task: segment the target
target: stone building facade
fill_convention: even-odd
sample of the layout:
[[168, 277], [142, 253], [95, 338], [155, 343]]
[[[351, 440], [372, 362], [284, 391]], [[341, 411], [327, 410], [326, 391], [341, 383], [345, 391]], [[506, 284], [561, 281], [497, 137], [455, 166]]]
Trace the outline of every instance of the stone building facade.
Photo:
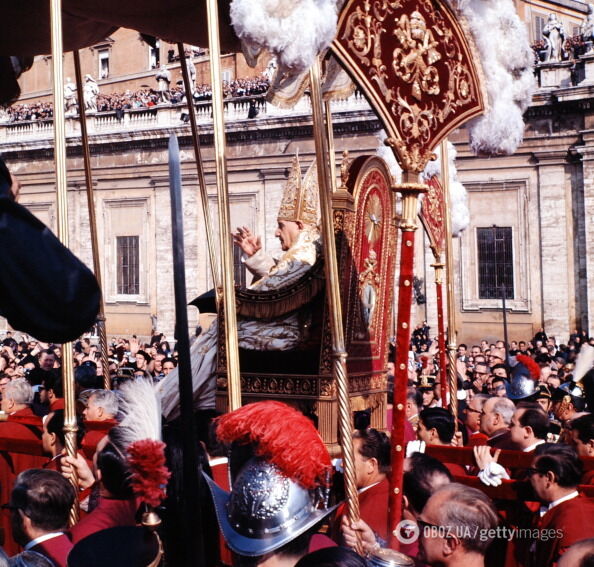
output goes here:
[[[538, 65], [540, 87], [526, 116], [525, 141], [513, 156], [477, 157], [471, 153], [464, 128], [450, 138], [457, 148], [459, 178], [468, 190], [471, 223], [454, 243], [458, 342], [469, 342], [503, 336], [501, 300], [488, 285], [498, 285], [498, 261], [507, 271], [506, 287], [510, 340], [529, 339], [540, 326], [563, 341], [574, 328], [594, 329], [594, 119], [594, 59], [586, 54], [576, 63]], [[148, 335], [153, 326], [171, 337], [174, 325], [174, 307], [166, 140], [172, 132], [180, 139], [182, 161], [188, 300], [212, 286], [196, 170], [188, 125], [181, 120], [182, 107], [164, 104], [152, 109], [129, 110], [119, 119], [112, 113], [96, 113], [87, 118], [91, 144], [96, 211], [109, 335]], [[265, 248], [272, 253], [280, 251], [273, 236], [277, 209], [290, 160], [298, 149], [305, 168], [312, 160], [314, 152], [309, 102], [305, 98], [291, 111], [277, 109], [258, 99], [259, 116], [248, 120], [248, 100], [230, 100], [226, 106], [229, 178], [232, 226], [246, 225], [264, 237]], [[0, 152], [23, 183], [21, 202], [53, 229], [57, 228], [51, 122], [0, 124]], [[179, 62], [170, 59], [171, 44], [160, 43], [157, 54], [133, 32], [121, 29], [105, 42], [81, 52], [83, 72], [100, 77], [104, 53], [109, 53], [109, 74], [98, 82], [103, 93], [154, 86], [155, 67], [164, 62], [171, 70], [174, 84], [179, 78]], [[70, 243], [75, 253], [92, 266], [89, 225], [80, 142], [80, 128], [75, 118], [67, 118]], [[380, 123], [363, 98], [358, 95], [333, 104], [337, 164], [345, 148], [354, 156], [377, 151]], [[422, 230], [418, 231], [416, 271], [424, 286], [425, 303], [416, 306], [414, 317], [437, 328], [432, 256]], [[556, 11], [568, 26], [579, 25], [587, 6], [575, 0], [516, 2], [536, 40], [540, 14]], [[211, 216], [217, 227], [210, 102], [200, 102], [197, 107]], [[23, 102], [49, 98], [49, 59], [40, 57], [31, 71], [23, 75]], [[240, 56], [228, 56], [223, 63], [229, 79], [254, 76]], [[206, 53], [194, 50], [198, 84], [209, 80]], [[499, 238], [507, 248], [503, 258], [483, 245]], [[198, 323], [196, 309], [189, 309], [191, 327]], [[74, 76], [67, 55], [65, 76]], [[238, 261], [237, 277], [246, 278]]]

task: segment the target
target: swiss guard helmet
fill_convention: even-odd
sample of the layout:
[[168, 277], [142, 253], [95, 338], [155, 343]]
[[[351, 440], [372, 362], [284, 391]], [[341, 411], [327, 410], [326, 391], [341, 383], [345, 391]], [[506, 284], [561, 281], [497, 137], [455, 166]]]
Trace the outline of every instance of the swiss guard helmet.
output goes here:
[[537, 381], [540, 374], [540, 368], [536, 362], [530, 357], [526, 355], [518, 354], [516, 357], [517, 363], [512, 369], [511, 374], [512, 376], [510, 382], [506, 386], [508, 398], [514, 401], [524, 400], [526, 401], [534, 396], [538, 393], [537, 385]]
[[[305, 533], [334, 509], [327, 506], [331, 462], [326, 448], [311, 421], [298, 411], [280, 402], [266, 401], [247, 405], [218, 419], [216, 434], [222, 442], [232, 444], [230, 459], [232, 486], [230, 494], [220, 488], [210, 478], [205, 476], [212, 495], [220, 528], [230, 549], [241, 556], [255, 557], [271, 553]], [[235, 476], [234, 467], [239, 471]]]

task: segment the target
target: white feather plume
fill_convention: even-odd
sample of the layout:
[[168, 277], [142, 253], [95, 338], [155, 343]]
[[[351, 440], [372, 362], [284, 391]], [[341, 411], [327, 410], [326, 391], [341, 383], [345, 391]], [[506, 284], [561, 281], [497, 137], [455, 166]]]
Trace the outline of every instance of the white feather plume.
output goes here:
[[[458, 179], [457, 171], [455, 160], [457, 153], [453, 144], [448, 142], [449, 182], [449, 188], [450, 206], [452, 226], [452, 235], [455, 237], [459, 236], [468, 226], [470, 221], [468, 205], [468, 197], [466, 189]], [[436, 149], [437, 160], [429, 161], [421, 175], [422, 179], [426, 181], [432, 177], [436, 176], [441, 177], [441, 148]]]
[[522, 141], [524, 132], [523, 112], [531, 102], [536, 83], [533, 72], [534, 61], [525, 24], [520, 20], [512, 0], [448, 0], [453, 7], [458, 9], [465, 16], [480, 54], [489, 102], [488, 112], [469, 123], [470, 142], [472, 148], [476, 153], [499, 154], [512, 154]]
[[161, 440], [161, 410], [159, 398], [157, 397], [153, 383], [146, 379], [136, 379], [124, 383], [119, 390], [119, 396], [118, 427], [124, 446], [128, 447], [133, 442], [145, 439]]
[[594, 363], [594, 347], [586, 343], [583, 344], [575, 361], [575, 366], [573, 374], [573, 381], [578, 383], [591, 368]]
[[254, 51], [265, 49], [277, 56], [280, 75], [287, 71], [297, 73], [307, 70], [313, 62], [316, 55], [330, 44], [336, 34], [337, 18], [336, 0], [232, 0], [230, 8], [231, 22], [238, 37]]
[[402, 170], [395, 157], [393, 150], [384, 143], [387, 138], [386, 132], [382, 129], [376, 136], [379, 142], [376, 152], [377, 156], [383, 159], [386, 163], [395, 183], [400, 183], [402, 180]]

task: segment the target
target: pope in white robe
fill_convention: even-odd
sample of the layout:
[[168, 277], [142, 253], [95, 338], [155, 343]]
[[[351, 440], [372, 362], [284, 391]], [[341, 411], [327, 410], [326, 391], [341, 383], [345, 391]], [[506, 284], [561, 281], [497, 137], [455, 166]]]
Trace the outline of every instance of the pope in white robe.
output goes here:
[[[299, 160], [295, 158], [286, 184], [278, 217], [278, 226], [275, 235], [280, 241], [283, 254], [276, 260], [265, 254], [262, 248], [260, 238], [253, 235], [247, 227], [239, 228], [233, 237], [235, 243], [244, 253], [246, 266], [255, 277], [249, 289], [262, 292], [280, 289], [295, 283], [314, 266], [321, 254], [321, 240], [317, 225], [318, 213], [318, 200], [315, 163], [311, 166], [302, 181]], [[260, 319], [238, 318], [238, 339], [240, 348], [262, 351], [295, 349], [302, 340], [303, 329], [296, 311], [275, 319]], [[191, 356], [194, 405], [195, 410], [215, 409], [217, 338], [218, 326], [215, 320], [206, 332], [200, 335], [191, 347]], [[177, 367], [156, 386], [161, 398], [163, 416], [168, 420], [175, 419], [180, 415], [178, 373]]]

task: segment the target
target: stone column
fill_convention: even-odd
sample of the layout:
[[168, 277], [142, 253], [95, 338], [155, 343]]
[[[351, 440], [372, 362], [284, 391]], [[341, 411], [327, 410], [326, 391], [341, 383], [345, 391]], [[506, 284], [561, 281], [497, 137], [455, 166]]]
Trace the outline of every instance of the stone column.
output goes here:
[[575, 149], [582, 155], [583, 179], [584, 189], [583, 193], [584, 197], [584, 225], [586, 268], [587, 314], [588, 329], [590, 334], [594, 331], [594, 217], [594, 130], [588, 130], [583, 132], [584, 145]]
[[[571, 194], [571, 183], [566, 167], [568, 154], [566, 149], [535, 152], [534, 156], [538, 164], [538, 199], [540, 235], [536, 226], [530, 229], [530, 238], [540, 239], [540, 259], [541, 267], [540, 280], [542, 316], [546, 333], [566, 340], [567, 335], [575, 326], [575, 273], [573, 257], [573, 216]], [[534, 310], [538, 306], [533, 304]]]

